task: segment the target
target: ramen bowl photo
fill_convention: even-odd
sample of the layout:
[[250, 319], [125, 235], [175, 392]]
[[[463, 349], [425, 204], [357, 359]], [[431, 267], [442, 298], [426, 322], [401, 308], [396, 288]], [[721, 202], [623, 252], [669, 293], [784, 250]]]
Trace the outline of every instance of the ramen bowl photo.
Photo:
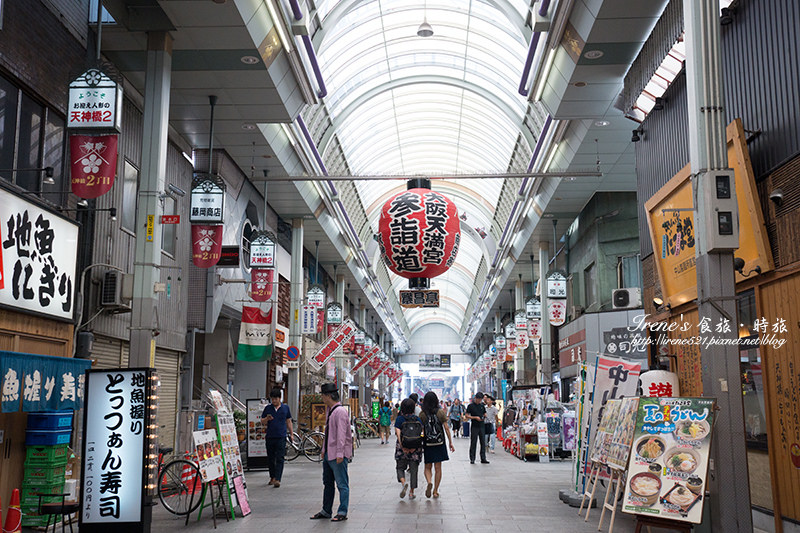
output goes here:
[[708, 422], [704, 420], [698, 421], [684, 420], [676, 423], [676, 427], [674, 433], [676, 439], [681, 442], [689, 442], [702, 440], [710, 434], [710, 426]]
[[630, 481], [630, 488], [633, 495], [644, 500], [644, 505], [652, 505], [657, 501], [662, 485], [661, 479], [657, 476], [649, 472], [642, 472], [633, 476]]
[[690, 449], [672, 448], [665, 455], [666, 458], [665, 462], [667, 468], [675, 472], [689, 474], [695, 471], [699, 463], [698, 453]]
[[657, 436], [645, 436], [636, 441], [635, 448], [636, 454], [639, 458], [648, 462], [652, 462], [660, 458], [666, 449], [666, 445], [663, 439]]

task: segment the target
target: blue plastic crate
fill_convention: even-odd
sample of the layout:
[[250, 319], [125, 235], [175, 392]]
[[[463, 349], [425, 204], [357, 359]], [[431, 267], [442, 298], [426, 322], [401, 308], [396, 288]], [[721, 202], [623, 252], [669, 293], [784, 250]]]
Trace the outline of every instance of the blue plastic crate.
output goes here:
[[26, 446], [49, 446], [69, 443], [72, 431], [71, 428], [60, 430], [26, 430]]
[[27, 430], [53, 430], [72, 429], [73, 410], [60, 410], [62, 411], [44, 412], [32, 412], [28, 413]]

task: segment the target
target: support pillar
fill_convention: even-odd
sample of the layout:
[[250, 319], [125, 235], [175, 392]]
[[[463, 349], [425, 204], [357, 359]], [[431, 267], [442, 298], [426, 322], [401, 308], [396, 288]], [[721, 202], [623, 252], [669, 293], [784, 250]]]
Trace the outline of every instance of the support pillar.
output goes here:
[[[342, 386], [344, 375], [344, 354], [341, 348], [334, 354], [335, 362], [335, 381], [338, 387], [339, 387], [340, 397], [344, 397], [343, 393], [344, 391]], [[335, 292], [336, 296], [336, 301], [342, 305], [342, 319], [344, 320], [348, 315], [348, 307], [345, 303], [345, 278], [343, 274], [336, 274], [336, 288]]]
[[547, 310], [547, 292], [546, 281], [549, 264], [549, 253], [550, 243], [539, 241], [539, 268], [540, 298], [542, 314], [541, 322], [542, 324], [542, 336], [540, 346], [541, 376], [542, 384], [552, 384], [552, 367], [551, 330]]
[[158, 298], [153, 285], [160, 280], [160, 270], [162, 246], [160, 224], [156, 223], [155, 229], [150, 236], [147, 232], [148, 216], [153, 216], [155, 221], [159, 221], [162, 210], [159, 194], [165, 188], [172, 54], [172, 39], [167, 32], [149, 32], [148, 37], [145, 71], [145, 91], [144, 98], [142, 159], [137, 212], [134, 270], [134, 290], [132, 302], [129, 367], [154, 367], [155, 345], [154, 331], [158, 328]]
[[[366, 393], [366, 364], [358, 370], [358, 386], [359, 402], [361, 406], [365, 403]], [[358, 321], [359, 327], [363, 330], [365, 330], [366, 320], [366, 304], [360, 304]]]
[[[734, 340], [737, 335], [737, 315], [732, 243], [727, 243], [727, 247], [711, 245], [720, 234], [717, 225], [706, 225], [706, 211], [719, 209], [724, 200], [712, 194], [707, 198], [704, 191], [715, 191], [715, 186], [705, 187], [706, 181], [716, 179], [710, 171], [728, 169], [732, 181], [733, 171], [728, 168], [720, 47], [719, 3], [715, 0], [683, 0], [686, 36], [688, 115], [690, 157], [695, 213], [697, 300], [700, 319], [709, 319], [712, 325], [727, 320], [732, 326], [729, 333], [714, 333], [715, 337]], [[717, 398], [717, 409], [711, 450], [712, 462], [708, 478], [712, 496], [709, 501], [712, 531], [743, 532], [753, 530], [744, 428], [739, 355], [738, 346], [722, 344], [701, 347], [703, 395]], [[731, 210], [734, 223], [738, 224], [737, 203], [728, 201], [724, 210]]]
[[[518, 348], [516, 354], [514, 354], [514, 379], [515, 383], [523, 384], [525, 380], [525, 362], [524, 351]], [[511, 312], [511, 317], [512, 323], [515, 322], [516, 311], [520, 310], [525, 308], [524, 301], [524, 293], [522, 280], [518, 279], [515, 283], [514, 294], [514, 306]]]
[[[304, 299], [303, 251], [304, 233], [304, 221], [300, 218], [292, 219], [291, 265], [290, 270], [291, 275], [290, 294], [291, 303], [289, 337], [290, 345], [297, 346], [302, 351], [304, 350], [303, 337], [301, 332], [300, 313]], [[295, 416], [299, 416], [300, 396], [300, 369], [288, 369], [288, 404], [292, 413], [296, 413]], [[304, 354], [304, 358], [310, 357], [312, 354]], [[277, 314], [277, 305], [273, 313]]]

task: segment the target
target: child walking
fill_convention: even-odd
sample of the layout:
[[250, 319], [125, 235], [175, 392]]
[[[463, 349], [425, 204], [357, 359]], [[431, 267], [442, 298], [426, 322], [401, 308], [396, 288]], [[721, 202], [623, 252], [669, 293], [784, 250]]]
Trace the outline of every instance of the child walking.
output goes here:
[[[414, 414], [416, 405], [413, 400], [407, 398], [401, 403], [400, 412], [395, 421], [395, 431], [397, 438], [395, 453], [397, 480], [403, 485], [400, 494], [401, 499], [405, 497], [407, 492], [411, 500], [416, 499], [415, 490], [418, 485], [418, 473], [419, 465], [422, 459], [423, 448], [422, 425], [420, 418]], [[408, 470], [408, 479], [405, 475]]]

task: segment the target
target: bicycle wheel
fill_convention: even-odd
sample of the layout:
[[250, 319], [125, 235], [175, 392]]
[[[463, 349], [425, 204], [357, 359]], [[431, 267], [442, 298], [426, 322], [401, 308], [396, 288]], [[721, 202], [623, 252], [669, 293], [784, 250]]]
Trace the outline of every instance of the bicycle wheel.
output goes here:
[[321, 462], [323, 457], [323, 450], [324, 434], [320, 432], [313, 432], [306, 435], [302, 443], [302, 449], [303, 453], [310, 461]]
[[284, 457], [285, 461], [291, 461], [297, 458], [300, 452], [300, 440], [296, 433], [294, 435], [294, 441], [291, 441], [287, 435], [286, 449]]
[[174, 460], [165, 465], [158, 476], [158, 491], [159, 499], [166, 509], [173, 514], [180, 515], [191, 514], [200, 504], [200, 493], [202, 489], [202, 484], [200, 470], [196, 464], [186, 460]]

